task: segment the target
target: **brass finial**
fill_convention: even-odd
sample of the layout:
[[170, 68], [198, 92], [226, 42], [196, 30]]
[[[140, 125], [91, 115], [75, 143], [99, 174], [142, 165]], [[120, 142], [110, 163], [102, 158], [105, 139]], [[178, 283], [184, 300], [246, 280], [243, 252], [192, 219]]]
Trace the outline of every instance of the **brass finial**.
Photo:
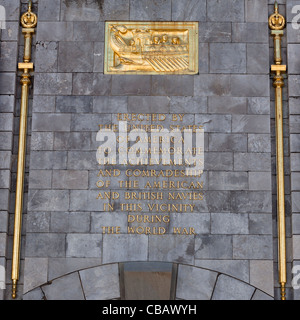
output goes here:
[[277, 1], [275, 1], [274, 8], [274, 12], [269, 18], [269, 25], [270, 29], [275, 30], [283, 30], [285, 26], [285, 18], [280, 14], [279, 13], [279, 7]]
[[21, 23], [24, 28], [32, 28], [36, 27], [37, 23], [37, 18], [36, 14], [35, 14], [31, 11], [32, 9], [32, 2], [33, 1], [29, 0], [28, 5], [28, 11], [24, 13], [21, 17]]
[[278, 3], [279, 2], [275, 1], [274, 6], [274, 10], [277, 15], [279, 11], [278, 10]]

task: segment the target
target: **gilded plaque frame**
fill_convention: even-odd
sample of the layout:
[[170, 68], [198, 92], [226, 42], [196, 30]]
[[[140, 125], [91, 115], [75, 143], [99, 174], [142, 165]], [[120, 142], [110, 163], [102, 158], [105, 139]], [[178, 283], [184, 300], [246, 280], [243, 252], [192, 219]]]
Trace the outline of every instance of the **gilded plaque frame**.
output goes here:
[[107, 21], [105, 27], [105, 46], [104, 69], [104, 74], [147, 74], [151, 75], [174, 74], [198, 74], [198, 22], [156, 22], [134, 21]]

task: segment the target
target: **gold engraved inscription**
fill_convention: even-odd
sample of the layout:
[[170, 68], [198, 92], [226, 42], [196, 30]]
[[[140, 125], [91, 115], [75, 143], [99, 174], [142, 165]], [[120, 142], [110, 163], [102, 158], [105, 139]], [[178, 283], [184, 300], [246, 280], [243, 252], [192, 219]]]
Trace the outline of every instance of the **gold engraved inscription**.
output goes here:
[[194, 74], [198, 73], [198, 22], [124, 22], [112, 22], [106, 22], [105, 45], [105, 53], [104, 74]]

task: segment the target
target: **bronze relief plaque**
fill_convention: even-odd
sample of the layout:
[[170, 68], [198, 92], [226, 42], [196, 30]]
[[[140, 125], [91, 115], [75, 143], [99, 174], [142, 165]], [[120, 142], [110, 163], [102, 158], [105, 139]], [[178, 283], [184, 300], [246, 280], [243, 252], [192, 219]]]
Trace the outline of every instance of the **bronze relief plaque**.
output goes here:
[[105, 39], [105, 47], [104, 74], [198, 74], [198, 22], [147, 22], [141, 21], [137, 22], [129, 21], [110, 21], [106, 22]]

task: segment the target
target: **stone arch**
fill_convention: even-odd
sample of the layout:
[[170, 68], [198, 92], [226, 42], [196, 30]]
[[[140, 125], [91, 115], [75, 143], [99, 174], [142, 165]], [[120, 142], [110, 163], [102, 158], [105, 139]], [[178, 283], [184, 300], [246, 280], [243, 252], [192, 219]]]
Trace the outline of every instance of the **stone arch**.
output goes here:
[[[110, 300], [120, 299], [121, 294], [120, 289], [120, 280], [119, 267], [120, 263], [101, 264], [96, 266], [76, 270], [65, 274], [38, 285], [25, 293], [23, 297], [24, 300]], [[188, 300], [273, 300], [271, 296], [252, 285], [246, 282], [224, 273], [221, 273], [215, 270], [184, 264], [178, 263], [175, 288], [175, 299]]]

